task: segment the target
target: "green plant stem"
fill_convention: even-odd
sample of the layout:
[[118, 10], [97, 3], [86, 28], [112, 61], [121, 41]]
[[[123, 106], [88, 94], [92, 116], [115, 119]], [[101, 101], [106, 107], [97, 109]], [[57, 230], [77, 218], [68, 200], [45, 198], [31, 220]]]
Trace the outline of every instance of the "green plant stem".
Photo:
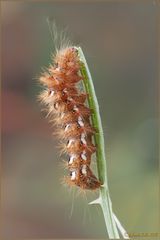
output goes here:
[[81, 63], [81, 67], [80, 71], [82, 76], [83, 76], [83, 81], [84, 87], [86, 91], [88, 94], [88, 102], [89, 106], [93, 111], [93, 113], [91, 117], [92, 119], [93, 126], [97, 131], [97, 132], [94, 137], [95, 143], [97, 148], [96, 155], [97, 167], [98, 173], [98, 177], [100, 181], [102, 184], [101, 188], [100, 186], [99, 198], [92, 202], [91, 204], [100, 204], [100, 205], [102, 209], [108, 234], [109, 238], [112, 239], [120, 239], [116, 223], [115, 222], [114, 215], [112, 209], [112, 204], [110, 198], [107, 180], [107, 170], [105, 153], [105, 149], [104, 138], [101, 120], [99, 111], [99, 107], [95, 92], [91, 75], [84, 55], [82, 49], [79, 47], [77, 48]]

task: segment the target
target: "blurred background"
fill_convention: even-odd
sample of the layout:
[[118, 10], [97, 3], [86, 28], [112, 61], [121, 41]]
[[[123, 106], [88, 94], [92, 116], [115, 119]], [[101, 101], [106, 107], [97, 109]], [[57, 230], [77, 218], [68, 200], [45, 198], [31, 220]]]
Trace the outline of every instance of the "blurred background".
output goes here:
[[47, 17], [52, 17], [56, 22], [59, 29], [68, 28], [68, 35], [75, 45], [80, 45], [84, 51], [93, 77], [100, 108], [105, 136], [109, 186], [114, 211], [129, 233], [158, 232], [159, 199], [158, 190], [158, 105], [158, 60], [157, 33], [158, 27], [157, 16], [159, 8], [158, 1], [147, 1], [100, 2], [68, 1], [34, 1], [1, 1], [2, 19], [2, 153], [2, 217], [1, 232], [3, 239], [24, 238], [106, 238], [106, 231], [100, 207], [88, 206], [89, 199], [95, 199], [96, 194], [91, 193], [84, 196], [68, 189], [61, 185], [61, 179], [64, 175], [64, 171], [61, 165], [63, 159], [59, 156], [56, 139], [52, 135], [53, 130], [41, 110], [42, 106], [37, 102], [37, 96], [41, 89], [36, 78], [41, 72], [43, 66], [47, 67], [51, 60], [51, 56], [54, 46], [47, 23]]

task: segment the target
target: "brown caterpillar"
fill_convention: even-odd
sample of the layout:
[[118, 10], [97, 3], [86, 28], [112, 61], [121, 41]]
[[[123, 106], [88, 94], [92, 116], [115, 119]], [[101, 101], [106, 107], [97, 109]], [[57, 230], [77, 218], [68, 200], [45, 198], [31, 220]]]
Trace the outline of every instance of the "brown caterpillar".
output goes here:
[[65, 47], [58, 51], [56, 55], [53, 60], [53, 64], [48, 68], [48, 71], [43, 73], [39, 80], [47, 89], [43, 91], [40, 95], [40, 99], [47, 107], [48, 114], [57, 127], [57, 134], [60, 140], [64, 140], [64, 144], [62, 144], [62, 151], [70, 156], [67, 165], [67, 167], [70, 172], [70, 176], [65, 177], [65, 182], [70, 185], [74, 185], [78, 186], [83, 189], [87, 189], [92, 190], [96, 189], [100, 187], [100, 182], [93, 173], [90, 168], [91, 158], [92, 154], [96, 151], [96, 147], [94, 145], [92, 141], [92, 137], [95, 133], [95, 129], [91, 126], [90, 119], [92, 112], [85, 104], [87, 98], [87, 94], [80, 92], [78, 87], [78, 83], [84, 80], [80, 74], [80, 61], [78, 56], [78, 52], [76, 47]]

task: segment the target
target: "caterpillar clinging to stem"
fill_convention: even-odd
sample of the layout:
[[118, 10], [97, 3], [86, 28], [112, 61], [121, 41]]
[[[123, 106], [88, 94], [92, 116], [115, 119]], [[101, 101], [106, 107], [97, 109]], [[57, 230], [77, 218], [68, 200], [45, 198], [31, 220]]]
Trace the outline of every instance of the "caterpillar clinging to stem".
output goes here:
[[[70, 41], [68, 41], [64, 44], [59, 43], [54, 56], [53, 57], [52, 62], [47, 71], [42, 74], [39, 79], [40, 83], [44, 85], [46, 89], [40, 94], [40, 100], [46, 105], [48, 114], [57, 127], [57, 134], [60, 140], [63, 141], [62, 147], [62, 151], [68, 155], [68, 160], [67, 167], [69, 171], [69, 175], [64, 178], [65, 182], [71, 186], [77, 186], [84, 190], [94, 190], [99, 189], [99, 198], [89, 204], [99, 204], [101, 207], [103, 212], [108, 233], [110, 239], [119, 239], [119, 230], [124, 238], [128, 239], [129, 238], [126, 232], [118, 220], [113, 213], [112, 206], [109, 194], [106, 171], [106, 162], [103, 133], [99, 109], [91, 75], [88, 66], [81, 48], [70, 44]], [[92, 155], [96, 152], [96, 158], [98, 173], [98, 177], [96, 177], [90, 167]], [[83, 91], [80, 91], [79, 84], [83, 85]], [[54, 37], [57, 42], [57, 31]]]
[[100, 187], [100, 182], [93, 173], [90, 167], [91, 159], [92, 154], [96, 151], [96, 147], [93, 143], [92, 138], [96, 131], [91, 125], [90, 118], [92, 111], [85, 103], [86, 102], [87, 94], [80, 91], [77, 85], [81, 81], [83, 81], [83, 78], [80, 74], [80, 69], [81, 65], [80, 60], [78, 55], [78, 51], [76, 47], [71, 46], [59, 50], [55, 56], [53, 64], [49, 67], [48, 72], [45, 72], [40, 78], [40, 82], [48, 88], [42, 92], [40, 96], [41, 100], [47, 105], [48, 111], [56, 124], [58, 129], [57, 134], [60, 140], [64, 139], [64, 144], [62, 146], [64, 152], [69, 156], [68, 165], [70, 176], [65, 178], [66, 183], [70, 185], [74, 185], [78, 186], [83, 189], [87, 189], [92, 190], [96, 189]]

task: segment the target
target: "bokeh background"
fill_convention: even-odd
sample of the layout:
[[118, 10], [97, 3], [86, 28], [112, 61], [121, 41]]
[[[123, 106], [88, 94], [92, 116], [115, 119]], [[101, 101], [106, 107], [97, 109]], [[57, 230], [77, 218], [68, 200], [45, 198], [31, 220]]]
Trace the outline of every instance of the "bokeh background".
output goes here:
[[75, 45], [81, 45], [85, 53], [93, 77], [100, 108], [105, 136], [109, 185], [114, 211], [129, 233], [143, 233], [158, 232], [159, 201], [158, 186], [158, 115], [158, 46], [158, 27], [157, 16], [159, 9], [158, 1], [149, 1], [110, 1], [106, 2], [64, 1], [1, 1], [2, 23], [2, 189], [1, 202], [2, 208], [1, 229], [2, 239], [25, 238], [106, 238], [106, 232], [102, 214], [100, 208], [87, 205], [89, 199], [95, 199], [95, 194], [79, 195], [61, 185], [60, 180], [64, 173], [61, 164], [62, 160], [58, 152], [56, 139], [51, 135], [53, 130], [41, 111], [41, 107], [37, 101], [37, 96], [40, 90], [36, 77], [40, 74], [43, 66], [47, 67], [51, 60], [51, 53], [54, 47], [46, 20], [48, 16], [53, 18], [60, 29], [68, 28], [68, 35]]

